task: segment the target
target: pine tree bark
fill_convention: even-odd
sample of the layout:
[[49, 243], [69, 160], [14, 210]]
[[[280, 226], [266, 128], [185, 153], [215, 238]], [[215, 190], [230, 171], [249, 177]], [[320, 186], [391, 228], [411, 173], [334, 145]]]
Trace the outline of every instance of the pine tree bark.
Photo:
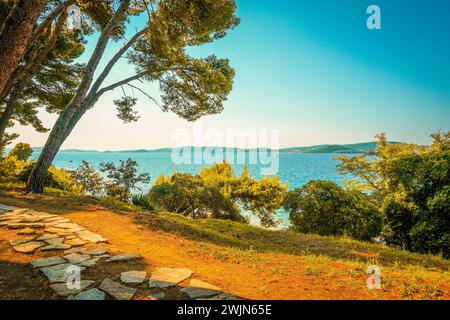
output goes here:
[[8, 81], [11, 75], [20, 63], [24, 55], [30, 40], [33, 34], [33, 28], [42, 10], [46, 0], [16, 0], [14, 6], [2, 25], [0, 37], [0, 92], [2, 92]]

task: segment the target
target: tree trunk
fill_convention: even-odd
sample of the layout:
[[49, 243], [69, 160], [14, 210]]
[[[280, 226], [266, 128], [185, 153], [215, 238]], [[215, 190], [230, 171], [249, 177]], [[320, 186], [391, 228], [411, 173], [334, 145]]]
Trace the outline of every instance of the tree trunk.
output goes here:
[[2, 92], [11, 75], [20, 63], [33, 33], [33, 28], [42, 10], [46, 0], [17, 0], [13, 8], [5, 20], [2, 27], [0, 37], [0, 92]]
[[27, 184], [27, 190], [34, 193], [43, 193], [45, 180], [49, 169], [54, 159], [60, 148], [75, 127], [78, 122], [84, 114], [92, 105], [90, 103], [89, 105], [71, 106], [65, 109], [56, 122], [38, 159], [32, 171]]
[[5, 111], [1, 114], [0, 119], [0, 141], [3, 139], [5, 132], [6, 129], [15, 109], [15, 101], [11, 101], [9, 100], [6, 104]]

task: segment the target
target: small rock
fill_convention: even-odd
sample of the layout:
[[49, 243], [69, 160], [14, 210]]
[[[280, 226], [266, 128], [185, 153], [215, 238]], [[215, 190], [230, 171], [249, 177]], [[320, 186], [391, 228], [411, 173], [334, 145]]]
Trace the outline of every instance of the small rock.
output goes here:
[[47, 267], [55, 265], [64, 263], [65, 261], [61, 257], [57, 256], [54, 257], [46, 258], [32, 261], [31, 264], [33, 267], [38, 268]]
[[213, 285], [203, 281], [195, 279], [194, 279], [190, 282], [189, 286], [182, 289], [180, 291], [184, 293], [190, 297], [191, 299], [204, 298], [209, 297], [220, 294], [222, 292], [221, 289]]
[[143, 271], [130, 271], [126, 272], [122, 272], [121, 275], [121, 281], [128, 284], [138, 284], [143, 283], [147, 275], [147, 272]]
[[97, 289], [98, 288], [94, 288], [87, 291], [83, 292], [82, 292], [74, 296], [70, 296], [69, 295], [68, 300], [105, 300], [106, 296], [104, 292]]
[[103, 281], [99, 287], [99, 289], [100, 289], [106, 292], [118, 300], [131, 300], [137, 291], [137, 289], [127, 287], [115, 282], [110, 279], [107, 278], [103, 280]]
[[138, 254], [118, 254], [120, 255], [115, 255], [105, 261], [106, 262], [120, 262], [132, 260], [137, 259], [143, 258]]
[[103, 249], [84, 249], [86, 250], [81, 250], [81, 253], [91, 255], [103, 255], [107, 253], [107, 250]]
[[185, 268], [159, 268], [154, 272], [152, 274], [149, 283], [149, 288], [164, 288], [174, 286], [190, 277], [194, 273], [190, 270]]
[[14, 250], [23, 253], [32, 253], [38, 248], [43, 246], [43, 243], [39, 242], [32, 241], [30, 242], [23, 243], [13, 247]]
[[165, 296], [166, 296], [164, 292], [159, 292], [161, 293], [153, 293], [148, 296], [151, 300], [161, 300], [165, 298]]
[[91, 259], [92, 258], [88, 255], [85, 255], [77, 253], [73, 253], [65, 256], [64, 257], [69, 263], [74, 265], [77, 264], [81, 263], [87, 260]]
[[58, 295], [63, 296], [67, 296], [76, 294], [90, 286], [95, 283], [95, 281], [87, 280], [83, 280], [79, 282], [81, 283], [80, 284], [79, 288], [71, 289], [68, 287], [67, 283], [63, 283], [55, 284], [51, 285], [50, 287], [57, 292]]
[[44, 247], [41, 249], [42, 251], [59, 250], [65, 250], [71, 248], [71, 246], [67, 244], [63, 244], [59, 243], [61, 244], [54, 244]]

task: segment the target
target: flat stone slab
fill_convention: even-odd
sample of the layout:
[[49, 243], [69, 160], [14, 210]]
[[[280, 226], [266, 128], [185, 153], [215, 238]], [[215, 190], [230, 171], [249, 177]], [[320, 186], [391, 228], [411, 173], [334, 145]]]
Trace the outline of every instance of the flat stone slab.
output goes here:
[[60, 238], [54, 238], [45, 240], [46, 243], [47, 241], [47, 243], [52, 245], [55, 244], [61, 244], [64, 240], [64, 238], [62, 237], [58, 237]]
[[84, 230], [84, 228], [77, 224], [68, 222], [64, 222], [66, 223], [60, 223], [53, 226], [57, 228], [68, 229], [76, 229], [81, 228], [81, 230]]
[[81, 279], [78, 290], [77, 288], [72, 289], [68, 287], [67, 283], [52, 284], [50, 287], [57, 292], [58, 295], [63, 296], [67, 296], [77, 294], [84, 290], [90, 286], [95, 283], [95, 281], [89, 280], [82, 280]]
[[85, 241], [91, 242], [93, 243], [108, 242], [108, 240], [100, 235], [86, 230], [78, 232], [77, 231], [77, 236], [81, 239]]
[[0, 210], [1, 212], [5, 212], [14, 211], [12, 210], [16, 209], [16, 207], [0, 204]]
[[82, 263], [79, 264], [80, 266], [85, 267], [91, 268], [96, 267], [97, 262], [101, 259], [99, 258], [94, 258], [87, 260], [82, 262]]
[[75, 253], [80, 253], [81, 251], [81, 249], [77, 248], [70, 248], [72, 249], [65, 250], [64, 253], [68, 254]]
[[106, 262], [120, 262], [132, 260], [137, 259], [141, 259], [142, 257], [138, 254], [130, 253], [132, 254], [123, 254], [115, 255], [105, 261]]
[[53, 234], [47, 233], [45, 234], [35, 240], [44, 241], [51, 239], [57, 238], [60, 236]]
[[41, 268], [40, 271], [48, 278], [51, 283], [63, 282], [67, 281], [69, 275], [66, 271], [67, 269], [70, 265], [66, 263], [61, 263], [63, 264], [60, 264], [48, 267]]
[[85, 255], [77, 253], [73, 253], [63, 257], [71, 264], [79, 264], [87, 260], [91, 259], [92, 258], [88, 255]]
[[203, 298], [210, 297], [222, 293], [221, 289], [213, 285], [203, 281], [195, 279], [192, 279], [188, 287], [186, 287], [180, 290], [182, 292], [187, 295], [192, 299]]
[[82, 240], [77, 238], [75, 238], [71, 239], [65, 240], [65, 244], [66, 243], [72, 246], [82, 246], [86, 244], [88, 242], [86, 242]]
[[48, 246], [44, 247], [41, 249], [42, 251], [59, 250], [66, 250], [71, 248], [71, 246], [67, 244], [59, 243], [55, 244], [52, 244]]
[[34, 229], [28, 228], [24, 228], [26, 229], [23, 229], [16, 234], [21, 235], [32, 235], [36, 234], [36, 231]]
[[30, 242], [23, 243], [15, 246], [13, 246], [13, 249], [18, 252], [23, 253], [32, 253], [37, 249], [43, 246], [43, 243], [34, 241], [30, 241]]
[[32, 240], [36, 240], [35, 239], [34, 237], [28, 237], [26, 238], [19, 238], [11, 240], [9, 240], [10, 245], [14, 246], [18, 246], [17, 245], [32, 241]]
[[106, 292], [118, 300], [131, 300], [134, 296], [137, 291], [137, 289], [127, 287], [115, 282], [108, 278], [105, 278], [99, 287], [99, 289]]
[[38, 268], [53, 266], [54, 265], [61, 264], [65, 263], [64, 259], [58, 256], [53, 257], [47, 258], [32, 261], [31, 264], [33, 267]]
[[72, 235], [75, 233], [67, 229], [64, 229], [52, 227], [49, 227], [44, 230], [47, 232], [57, 234], [57, 235], [62, 236]]
[[83, 249], [85, 250], [81, 250], [79, 251], [83, 254], [94, 255], [103, 255], [107, 253], [107, 250], [103, 249]]
[[36, 222], [38, 223], [10, 223], [6, 226], [10, 229], [23, 229], [27, 228], [40, 229], [45, 227], [45, 224]]
[[149, 288], [164, 288], [174, 286], [181, 282], [182, 282], [189, 278], [193, 273], [191, 270], [184, 268], [159, 268], [154, 272], [152, 274], [149, 283]]
[[[50, 283], [55, 283], [66, 282], [70, 275], [70, 271], [68, 268], [73, 266], [67, 263], [63, 263], [63, 264], [51, 266], [51, 267], [42, 268], [40, 269], [48, 279], [49, 279]], [[81, 272], [82, 271], [86, 269], [83, 267], [79, 267]]]
[[122, 282], [128, 284], [138, 284], [143, 283], [147, 275], [147, 272], [143, 271], [130, 271], [126, 272], [122, 272], [120, 277]]
[[82, 292], [74, 296], [74, 295], [69, 296], [68, 299], [69, 300], [105, 300], [106, 296], [106, 295], [103, 291], [96, 289], [98, 288], [94, 288], [87, 291]]
[[153, 293], [148, 296], [151, 300], [161, 300], [165, 298], [166, 296], [164, 292], [159, 292], [161, 293]]

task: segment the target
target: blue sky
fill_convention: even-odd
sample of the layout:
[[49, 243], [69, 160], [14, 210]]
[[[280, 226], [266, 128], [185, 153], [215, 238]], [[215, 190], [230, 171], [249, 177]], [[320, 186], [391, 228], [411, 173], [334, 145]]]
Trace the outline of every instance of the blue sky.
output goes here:
[[[214, 53], [220, 57], [228, 57], [236, 71], [234, 90], [225, 104], [224, 112], [201, 120], [202, 127], [221, 130], [243, 128], [280, 129], [280, 146], [285, 147], [335, 143], [353, 143], [372, 140], [376, 133], [386, 132], [391, 140], [421, 143], [430, 143], [429, 135], [439, 129], [450, 131], [450, 1], [444, 0], [370, 0], [314, 0], [289, 0], [270, 1], [237, 0], [238, 13], [242, 23], [224, 39], [202, 47], [188, 49], [192, 55], [201, 56]], [[106, 150], [167, 147], [173, 145], [171, 135], [175, 129], [192, 130], [193, 124], [177, 118], [174, 114], [163, 113], [145, 97], [141, 96], [137, 108], [141, 118], [139, 122], [125, 125], [116, 118], [112, 100], [121, 95], [118, 91], [104, 96], [93, 109], [86, 114], [63, 147]], [[382, 30], [369, 30], [366, 26], [366, 8], [374, 3], [381, 8]], [[32, 129], [20, 127], [21, 139], [36, 146], [44, 144], [47, 135], [35, 133]], [[113, 81], [132, 74], [133, 67], [122, 61], [108, 80]], [[146, 84], [142, 88], [158, 98], [158, 84]], [[49, 127], [55, 120], [55, 115], [41, 114]], [[108, 57], [115, 52], [117, 44], [108, 46]], [[93, 50], [88, 46], [85, 57]]]

